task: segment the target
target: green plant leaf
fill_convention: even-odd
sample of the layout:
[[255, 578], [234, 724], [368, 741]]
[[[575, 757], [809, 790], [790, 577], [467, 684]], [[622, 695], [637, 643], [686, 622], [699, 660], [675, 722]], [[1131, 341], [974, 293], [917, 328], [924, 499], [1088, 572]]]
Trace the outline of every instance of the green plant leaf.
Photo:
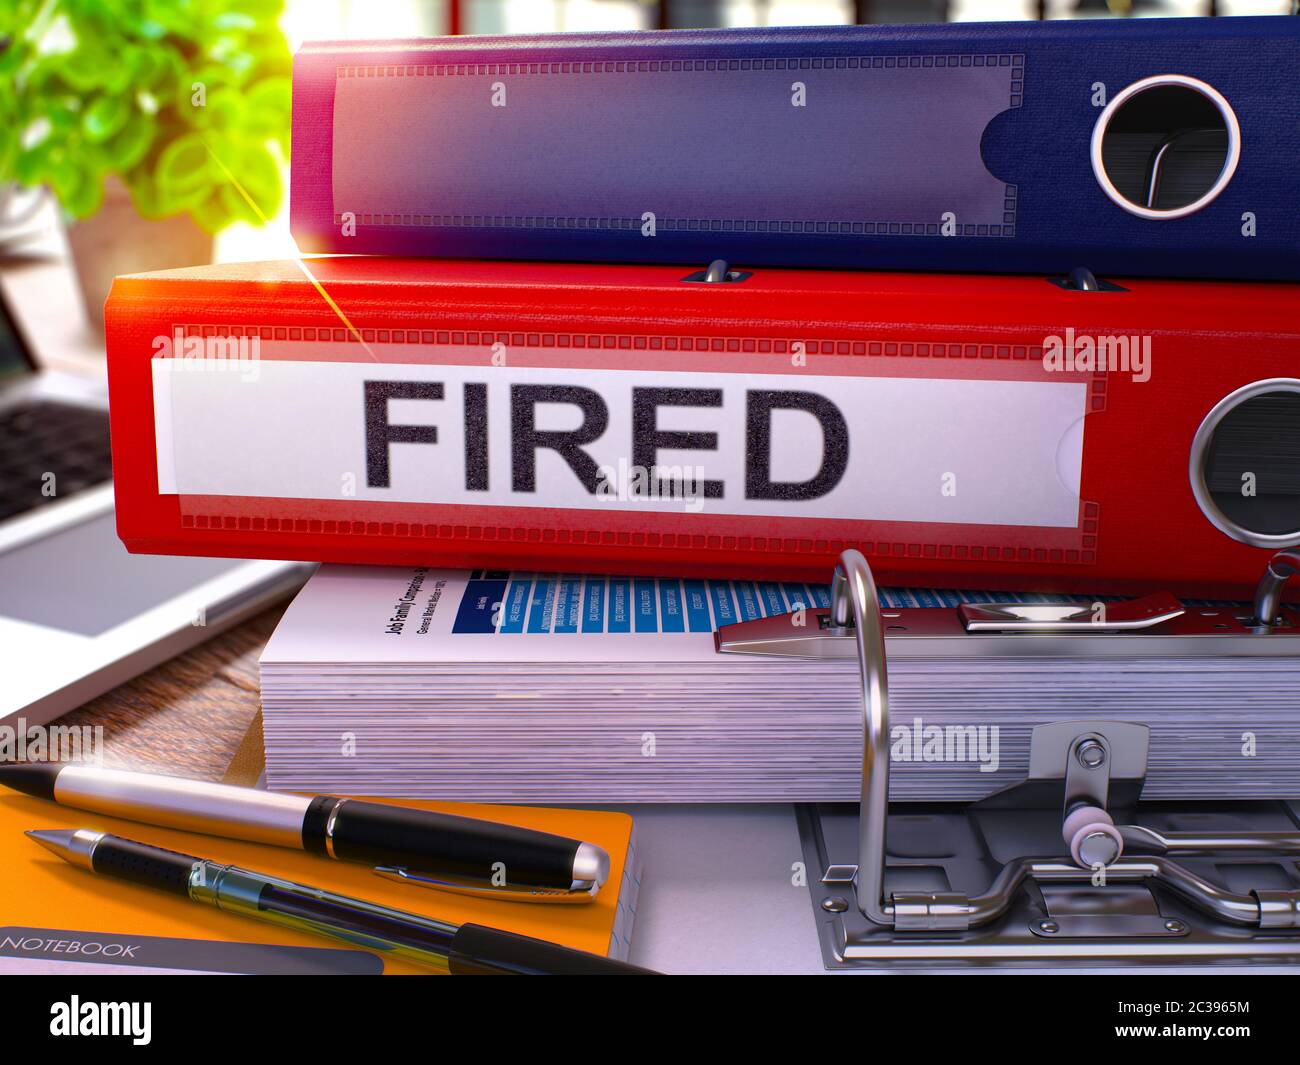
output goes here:
[[221, 204], [225, 208], [229, 222], [241, 221], [254, 225], [261, 225], [262, 219], [232, 184], [226, 184], [219, 188]]
[[213, 20], [213, 24], [218, 30], [225, 31], [235, 30], [242, 31], [250, 31], [256, 29], [258, 25], [256, 17], [246, 12], [234, 10], [218, 14]]
[[135, 167], [147, 154], [155, 136], [156, 124], [151, 116], [138, 114], [127, 122], [121, 130], [104, 146], [106, 155], [113, 169], [119, 174], [123, 174]]
[[174, 0], [145, 0], [143, 7], [143, 18], [161, 28], [164, 32], [195, 40], [199, 36], [202, 29], [199, 12], [207, 4], [179, 3]]
[[219, 190], [214, 190], [209, 196], [190, 208], [190, 214], [200, 226], [207, 232], [214, 235], [222, 230], [233, 220], [226, 207], [224, 198]]
[[60, 202], [68, 213], [77, 218], [87, 218], [97, 213], [102, 205], [104, 196], [103, 175], [82, 174], [74, 191], [70, 194], [59, 195]]
[[212, 194], [212, 187], [205, 185], [181, 192], [161, 187], [153, 176], [144, 171], [137, 170], [129, 184], [136, 209], [143, 217], [154, 219], [164, 218], [191, 211], [194, 206]]
[[252, 86], [246, 97], [247, 124], [251, 133], [260, 134], [265, 137], [281, 137], [291, 124], [292, 90], [290, 78], [272, 77], [263, 80]]
[[143, 171], [135, 171], [127, 182], [136, 211], [144, 218], [159, 218], [164, 216], [164, 212], [160, 209], [156, 186], [151, 175]]
[[15, 154], [12, 164], [12, 177], [19, 184], [26, 187], [32, 187], [45, 183], [45, 160], [39, 151], [20, 151]]
[[58, 74], [71, 87], [81, 93], [88, 93], [103, 86], [112, 67], [111, 57], [97, 47], [82, 45], [67, 56], [52, 56], [46, 57], [52, 61], [58, 60], [57, 68]]
[[272, 217], [278, 211], [282, 193], [281, 172], [277, 161], [263, 144], [248, 143], [240, 146], [234, 154], [235, 164], [230, 169], [244, 190], [266, 217]]
[[[138, 210], [154, 218], [185, 210], [214, 232], [234, 219], [258, 219], [209, 158], [204, 139], [229, 158], [240, 183], [268, 215], [276, 210], [283, 192], [277, 143], [288, 154], [291, 56], [279, 24], [283, 0], [0, 0], [0, 91], [0, 179], [48, 185], [69, 213], [80, 216], [99, 208], [106, 173], [118, 173], [130, 188]], [[39, 123], [45, 134], [41, 143], [24, 142], [24, 132]], [[203, 84], [204, 108], [192, 104], [195, 83]]]
[[168, 45], [161, 45], [150, 51], [150, 72], [147, 78], [138, 83], [138, 87], [153, 92], [169, 102], [178, 91], [183, 91], [188, 95], [190, 81], [186, 64], [183, 57]]
[[264, 32], [268, 27], [275, 27], [284, 10], [284, 0], [239, 0], [238, 6], [249, 15], [255, 19], [258, 27]]
[[156, 183], [161, 193], [167, 196], [183, 195], [202, 185], [210, 183], [208, 150], [199, 134], [187, 134], [170, 143], [160, 154], [154, 173]]
[[81, 125], [87, 140], [93, 143], [101, 143], [109, 139], [123, 127], [131, 116], [131, 106], [129, 101], [119, 96], [98, 96], [83, 112]]
[[52, 154], [47, 161], [44, 171], [44, 183], [48, 184], [67, 213], [77, 218], [87, 217], [99, 210], [103, 197], [103, 175], [102, 160], [93, 152], [80, 155], [76, 163], [63, 154]]
[[220, 131], [237, 133], [248, 124], [246, 104], [242, 94], [234, 89], [220, 89], [209, 94], [205, 111], [206, 126]]
[[211, 187], [207, 185], [200, 185], [188, 190], [176, 190], [157, 187], [156, 209], [158, 217], [167, 217], [189, 211], [211, 194]]

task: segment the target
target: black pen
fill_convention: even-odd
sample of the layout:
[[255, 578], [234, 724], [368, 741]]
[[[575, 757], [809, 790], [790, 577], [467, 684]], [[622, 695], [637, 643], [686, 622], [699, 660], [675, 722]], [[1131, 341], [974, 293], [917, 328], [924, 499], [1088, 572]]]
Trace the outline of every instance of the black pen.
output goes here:
[[68, 862], [92, 872], [179, 895], [191, 901], [277, 925], [333, 938], [459, 975], [647, 975], [653, 972], [617, 960], [477, 924], [457, 925], [256, 872], [187, 855], [105, 833], [82, 829], [30, 831], [25, 834]]
[[483, 820], [332, 796], [301, 796], [164, 776], [77, 765], [21, 764], [0, 766], [0, 784], [59, 804], [153, 825], [304, 850], [332, 858], [372, 865], [380, 876], [406, 883], [513, 901], [552, 902], [589, 902], [609, 875], [609, 855], [597, 845], [551, 834]]

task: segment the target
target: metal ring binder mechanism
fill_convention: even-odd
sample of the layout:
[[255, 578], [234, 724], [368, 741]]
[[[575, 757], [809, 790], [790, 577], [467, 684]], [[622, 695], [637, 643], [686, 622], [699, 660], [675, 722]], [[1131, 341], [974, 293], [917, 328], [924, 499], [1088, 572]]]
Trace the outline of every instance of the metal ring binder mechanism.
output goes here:
[[1300, 611], [1277, 603], [1283, 581], [1300, 570], [1300, 555], [1286, 551], [1274, 557], [1261, 583], [1254, 617], [1223, 610], [1188, 610], [1167, 594], [1107, 606], [1103, 613], [1070, 605], [1010, 605], [882, 610], [871, 571], [861, 552], [847, 550], [835, 574], [830, 608], [724, 626], [717, 634], [718, 652], [827, 658], [857, 657], [862, 681], [863, 758], [860, 806], [799, 806], [800, 835], [827, 968], [956, 967], [985, 964], [1120, 966], [1124, 965], [1300, 963], [1300, 804], [1292, 802], [1143, 802], [1149, 727], [1106, 720], [1062, 720], [1033, 729], [1028, 779], [976, 803], [889, 804], [890, 736], [886, 631], [891, 653], [907, 656], [1139, 656], [1158, 649], [1234, 655], [1300, 655]]

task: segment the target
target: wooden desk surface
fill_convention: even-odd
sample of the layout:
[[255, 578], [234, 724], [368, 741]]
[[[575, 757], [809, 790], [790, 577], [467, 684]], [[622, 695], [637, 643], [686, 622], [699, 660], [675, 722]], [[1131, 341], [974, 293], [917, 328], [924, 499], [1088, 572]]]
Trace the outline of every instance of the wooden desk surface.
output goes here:
[[[287, 601], [95, 699], [59, 719], [58, 725], [104, 727], [104, 765], [210, 780], [223, 780], [260, 711], [258, 657], [287, 606]], [[260, 753], [260, 728], [253, 738]]]

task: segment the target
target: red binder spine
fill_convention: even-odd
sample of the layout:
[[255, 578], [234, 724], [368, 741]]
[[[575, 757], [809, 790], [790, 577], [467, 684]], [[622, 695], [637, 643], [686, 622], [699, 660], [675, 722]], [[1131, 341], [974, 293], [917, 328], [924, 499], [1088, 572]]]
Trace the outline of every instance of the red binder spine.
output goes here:
[[[118, 282], [107, 316], [120, 534], [131, 550], [366, 563], [818, 579], [846, 546], [861, 548], [888, 582], [1095, 592], [1167, 589], [1183, 594], [1246, 595], [1286, 531], [1225, 530], [1211, 512], [1241, 462], [1254, 467], [1284, 519], [1300, 493], [1287, 458], [1294, 436], [1228, 461], [1201, 502], [1188, 471], [1198, 433], [1225, 396], [1266, 383], [1285, 426], [1300, 348], [1283, 287], [1137, 282], [1117, 293], [1071, 293], [1040, 279], [957, 279], [771, 272], [723, 286], [684, 284], [678, 268], [371, 262], [314, 263], [342, 318], [292, 265], [187, 272]], [[1083, 358], [1089, 339], [1125, 337], [1133, 364], [1100, 370]], [[658, 463], [669, 493], [647, 500], [627, 480]], [[1230, 302], [1250, 331], [1210, 329]]]

